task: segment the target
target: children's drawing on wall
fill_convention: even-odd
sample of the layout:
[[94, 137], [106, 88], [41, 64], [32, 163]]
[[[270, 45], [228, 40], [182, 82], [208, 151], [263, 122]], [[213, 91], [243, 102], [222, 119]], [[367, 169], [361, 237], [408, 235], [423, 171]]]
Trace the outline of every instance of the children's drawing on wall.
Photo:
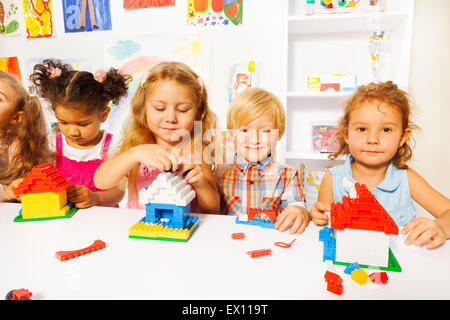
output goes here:
[[174, 6], [176, 1], [174, 0], [124, 0], [123, 3], [123, 8], [126, 9], [136, 9], [152, 7], [157, 7]]
[[66, 33], [102, 30], [112, 30], [111, 22], [110, 0], [63, 0], [63, 5], [65, 29]]
[[17, 57], [0, 57], [0, 70], [8, 73], [11, 74], [21, 81], [21, 77], [19, 64], [18, 59]]
[[0, 35], [11, 35], [20, 33], [18, 32], [20, 24], [19, 13], [20, 13], [19, 6], [21, 5], [19, 0], [0, 0]]
[[228, 92], [228, 99], [230, 103], [237, 95], [243, 91], [248, 88], [253, 87], [258, 85], [258, 76], [259, 66], [257, 69], [255, 61], [247, 61], [249, 62], [236, 63], [231, 66], [230, 71], [228, 78], [228, 84], [227, 88]]
[[209, 69], [208, 60], [209, 48], [208, 41], [204, 36], [194, 35], [153, 34], [155, 35], [135, 36], [128, 39], [114, 40], [106, 49], [104, 62], [106, 66], [111, 66], [117, 68], [121, 74], [127, 74], [132, 76], [133, 80], [129, 85], [128, 96], [121, 101], [119, 105], [111, 106], [111, 110], [107, 121], [108, 131], [114, 134], [122, 134], [123, 123], [129, 115], [130, 102], [142, 79], [146, 72], [159, 62], [168, 61], [180, 61], [185, 63], [195, 70], [207, 84]]
[[23, 5], [25, 21], [27, 32], [27, 38], [34, 38], [51, 37], [53, 33], [52, 10], [52, 0], [23, 0]]
[[337, 125], [327, 125], [317, 124], [312, 126], [312, 137], [313, 151], [323, 153], [332, 153], [337, 151], [339, 147], [339, 143], [337, 141], [334, 137], [337, 131]]
[[189, 24], [203, 26], [230, 25], [230, 24], [237, 25], [242, 24], [243, 8], [243, 0], [187, 0], [187, 20]]

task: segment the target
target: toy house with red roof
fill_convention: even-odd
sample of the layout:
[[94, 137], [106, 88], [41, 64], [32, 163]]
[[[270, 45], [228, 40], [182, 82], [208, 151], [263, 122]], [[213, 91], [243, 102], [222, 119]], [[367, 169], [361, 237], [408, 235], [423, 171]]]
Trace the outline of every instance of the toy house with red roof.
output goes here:
[[71, 209], [67, 202], [67, 190], [71, 185], [69, 181], [50, 163], [46, 163], [34, 167], [14, 191], [15, 194], [21, 196], [22, 207], [21, 214], [24, 220], [56, 217], [65, 216]]
[[389, 235], [398, 235], [398, 228], [395, 222], [367, 188], [366, 186], [355, 183], [356, 194], [355, 198], [344, 196], [342, 202], [331, 204], [330, 226], [334, 231], [336, 249], [335, 261], [351, 263], [354, 262], [365, 265], [384, 267], [388, 267], [389, 261]]

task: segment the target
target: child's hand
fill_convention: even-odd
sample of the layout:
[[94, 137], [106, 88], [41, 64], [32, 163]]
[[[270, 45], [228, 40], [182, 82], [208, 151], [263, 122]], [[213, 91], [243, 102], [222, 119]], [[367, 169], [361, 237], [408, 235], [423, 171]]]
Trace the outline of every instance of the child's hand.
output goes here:
[[306, 208], [294, 205], [290, 205], [277, 217], [275, 224], [275, 228], [282, 232], [286, 230], [293, 221], [293, 224], [289, 231], [292, 234], [296, 233], [301, 234], [309, 223], [309, 214]]
[[77, 208], [87, 208], [98, 205], [99, 201], [98, 200], [97, 194], [86, 187], [81, 185], [74, 185], [69, 188], [67, 192], [68, 202], [74, 203]]
[[156, 144], [144, 144], [136, 147], [135, 151], [136, 160], [141, 163], [161, 170], [170, 170], [174, 172], [178, 170], [179, 162], [176, 153], [171, 150], [167, 147]]
[[313, 222], [317, 225], [321, 226], [322, 225], [326, 225], [328, 222], [328, 215], [324, 212], [329, 212], [331, 208], [331, 205], [329, 204], [317, 201], [317, 203], [316, 201], [311, 209], [311, 218]]
[[428, 240], [427, 249], [433, 249], [443, 244], [446, 240], [447, 236], [442, 228], [439, 224], [437, 220], [433, 220], [425, 218], [415, 218], [408, 223], [401, 231], [403, 235], [409, 234], [405, 241], [408, 246], [413, 243], [417, 246], [423, 246]]
[[15, 200], [20, 201], [20, 196], [16, 196], [14, 193], [14, 189], [18, 187], [21, 182], [22, 182], [24, 178], [20, 178], [11, 182], [5, 189], [2, 194], [6, 201], [7, 200]]
[[184, 178], [188, 184], [193, 185], [191, 186], [195, 189], [203, 187], [207, 185], [207, 181], [201, 166], [199, 165], [190, 164], [186, 165], [186, 163], [179, 172], [178, 174], [181, 175], [185, 175]]

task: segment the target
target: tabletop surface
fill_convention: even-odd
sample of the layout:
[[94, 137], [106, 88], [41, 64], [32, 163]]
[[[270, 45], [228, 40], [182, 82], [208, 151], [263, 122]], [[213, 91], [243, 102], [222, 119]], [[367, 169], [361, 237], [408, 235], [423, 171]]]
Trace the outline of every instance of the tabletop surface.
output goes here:
[[[319, 227], [311, 223], [302, 235], [295, 235], [271, 229], [235, 224], [235, 217], [229, 216], [198, 214], [200, 222], [198, 229], [188, 242], [179, 242], [133, 239], [128, 239], [128, 229], [145, 215], [145, 210], [135, 209], [95, 207], [78, 211], [72, 218], [54, 220], [16, 223], [12, 220], [18, 215], [20, 204], [0, 203], [0, 242], [1, 246], [0, 265], [0, 298], [12, 289], [27, 288], [33, 293], [32, 299], [184, 299], [191, 300], [242, 299], [247, 300], [284, 299], [450, 299], [450, 279], [448, 272], [450, 265], [450, 246], [447, 241], [443, 246], [433, 250], [406, 246], [402, 236], [393, 236], [390, 241], [391, 248], [402, 268], [402, 272], [388, 272], [389, 281], [387, 285], [359, 285], [343, 272], [344, 266], [335, 266], [335, 271], [343, 278], [344, 292], [341, 297], [327, 291], [324, 277], [327, 267], [323, 260], [323, 244], [318, 239]], [[98, 238], [106, 243], [106, 248], [63, 262], [56, 259], [55, 252], [86, 248]], [[246, 252], [258, 249], [272, 249], [272, 255], [252, 259]], [[291, 248], [281, 248], [273, 244], [279, 241], [288, 243], [296, 239]], [[245, 232], [245, 239], [233, 240], [230, 235], [235, 232]], [[367, 268], [368, 275], [374, 271]]]

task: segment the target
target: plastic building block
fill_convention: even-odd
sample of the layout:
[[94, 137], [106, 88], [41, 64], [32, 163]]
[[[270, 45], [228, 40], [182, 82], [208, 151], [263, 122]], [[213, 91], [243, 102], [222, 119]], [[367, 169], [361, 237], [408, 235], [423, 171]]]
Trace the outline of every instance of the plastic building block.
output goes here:
[[22, 215], [22, 209], [20, 209], [19, 214], [19, 215], [14, 218], [14, 222], [18, 222], [35, 221], [51, 220], [58, 219], [64, 219], [71, 218], [78, 210], [79, 209], [73, 205], [75, 204], [71, 203], [68, 203], [67, 206], [68, 206], [70, 210], [69, 211], [66, 215], [62, 216], [48, 217], [38, 218], [24, 219]]
[[156, 240], [171, 241], [186, 242], [190, 239], [197, 229], [199, 225], [199, 218], [196, 216], [190, 216], [187, 222], [187, 227], [183, 229], [177, 228], [173, 228], [170, 223], [148, 223], [145, 217], [138, 222], [129, 229], [129, 238], [138, 239]]
[[31, 300], [32, 293], [29, 290], [25, 289], [21, 288], [23, 289], [18, 289], [9, 291], [6, 296], [5, 299], [6, 300]]
[[250, 255], [251, 258], [259, 257], [264, 256], [271, 255], [271, 249], [260, 249], [256, 250], [247, 252], [246, 253]]
[[66, 216], [72, 208], [67, 205], [67, 190], [71, 185], [69, 181], [50, 163], [34, 166], [24, 179], [14, 191], [15, 194], [21, 196], [22, 210], [21, 214], [23, 220], [50, 218]]
[[275, 229], [275, 223], [271, 221], [268, 219], [262, 219], [254, 218], [253, 220], [249, 220], [245, 221], [239, 219], [239, 216], [237, 216], [235, 222], [236, 224], [253, 225], [263, 227], [261, 228]]
[[327, 290], [338, 295], [342, 295], [343, 291], [343, 286], [342, 284], [343, 280], [338, 274], [328, 271], [327, 271], [324, 276], [325, 280], [327, 283]]
[[335, 230], [343, 230], [346, 228], [377, 231], [383, 231], [385, 234], [398, 235], [398, 228], [395, 222], [367, 188], [366, 185], [355, 184], [357, 195], [355, 199], [345, 196], [342, 198], [342, 202], [332, 204], [331, 207], [330, 221], [331, 223], [330, 227]]
[[[362, 268], [369, 269], [373, 269], [387, 271], [395, 272], [399, 272], [403, 271], [397, 260], [391, 249], [389, 249], [389, 259], [388, 266], [386, 267], [374, 266], [362, 264], [360, 264], [361, 269]], [[334, 261], [332, 262], [336, 265], [340, 265], [347, 266], [351, 264], [351, 263], [346, 262]]]
[[351, 279], [358, 283], [358, 284], [363, 285], [369, 282], [370, 282], [369, 276], [367, 274], [363, 269], [358, 269], [351, 272]]
[[330, 228], [325, 226], [325, 227], [320, 230], [319, 233], [319, 241], [321, 241], [324, 243], [324, 247], [323, 260], [330, 260], [334, 261], [336, 258], [336, 244], [335, 231]]
[[232, 239], [236, 240], [239, 239], [243, 239], [245, 238], [245, 234], [243, 233], [232, 233]]
[[248, 208], [248, 220], [254, 220], [255, 215], [260, 214], [264, 214], [270, 218], [268, 219], [272, 222], [275, 222], [276, 218], [276, 213], [277, 215], [276, 209], [272, 209], [268, 210], [266, 209], [262, 209]]
[[360, 269], [360, 265], [356, 262], [353, 263], [349, 265], [344, 269], [344, 273], [351, 275], [351, 273], [355, 270], [356, 270]]
[[95, 240], [93, 244], [83, 249], [76, 250], [70, 251], [59, 251], [55, 253], [56, 258], [61, 261], [65, 261], [85, 254], [105, 248], [106, 246], [105, 242], [101, 240]]
[[375, 272], [368, 276], [369, 277], [373, 283], [380, 284], [387, 284], [388, 280], [389, 280], [386, 272]]
[[293, 240], [289, 243], [279, 242], [275, 242], [274, 245], [284, 248], [288, 248], [292, 246], [292, 244], [297, 240], [295, 239]]

